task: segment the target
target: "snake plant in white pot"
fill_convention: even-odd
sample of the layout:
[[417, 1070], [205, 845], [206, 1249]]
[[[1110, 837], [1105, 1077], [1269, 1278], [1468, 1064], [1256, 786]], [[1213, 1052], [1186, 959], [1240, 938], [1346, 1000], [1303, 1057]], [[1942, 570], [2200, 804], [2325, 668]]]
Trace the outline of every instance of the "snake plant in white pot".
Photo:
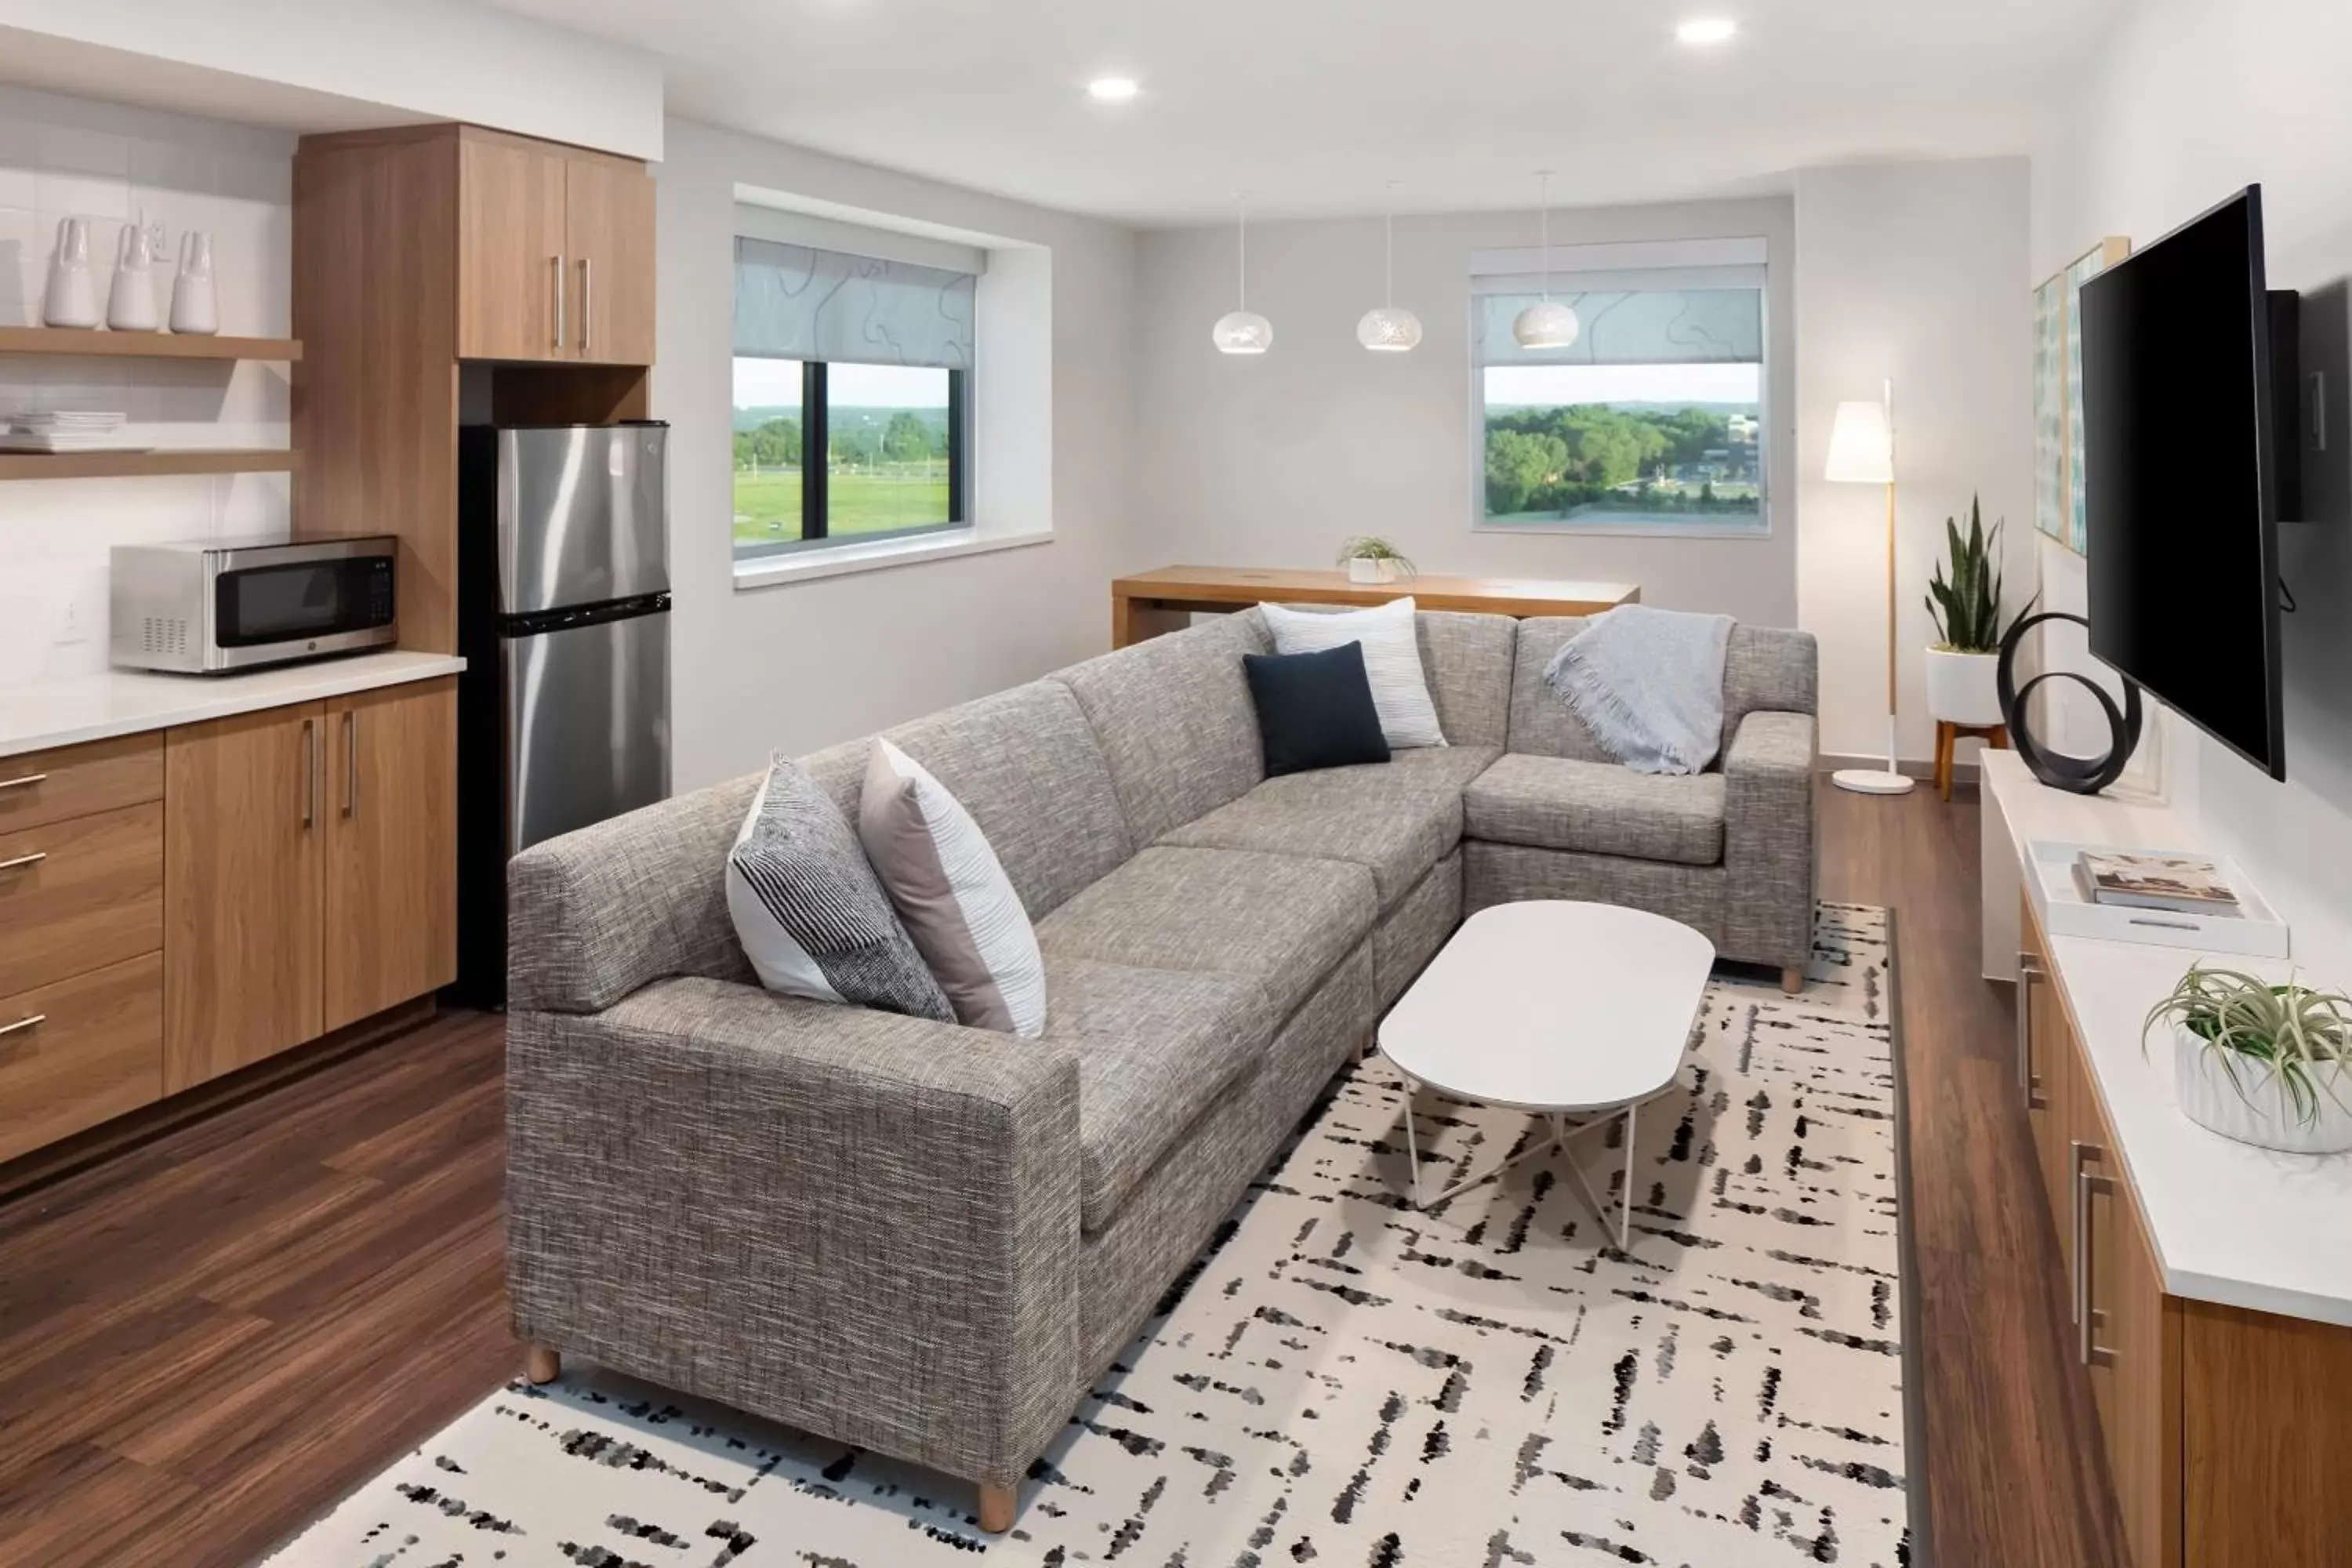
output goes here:
[[1981, 522], [1980, 501], [1972, 497], [1969, 529], [1964, 537], [1955, 519], [1948, 519], [1948, 563], [1937, 564], [1927, 601], [1940, 640], [1927, 650], [1927, 693], [1932, 719], [1979, 729], [2004, 723], [1997, 691], [1998, 652], [2005, 637], [2033, 607], [2032, 600], [2004, 623], [2001, 616], [2002, 575], [1998, 564], [2002, 524], [1998, 521], [1988, 535]]
[[2207, 967], [2196, 963], [2147, 1016], [2144, 1037], [2168, 1022], [2174, 1040], [2177, 1094], [2184, 1115], [2203, 1127], [2242, 1142], [2288, 1152], [2323, 1155], [2352, 1150], [2352, 998], [2289, 982], [2276, 984], [2239, 971]]

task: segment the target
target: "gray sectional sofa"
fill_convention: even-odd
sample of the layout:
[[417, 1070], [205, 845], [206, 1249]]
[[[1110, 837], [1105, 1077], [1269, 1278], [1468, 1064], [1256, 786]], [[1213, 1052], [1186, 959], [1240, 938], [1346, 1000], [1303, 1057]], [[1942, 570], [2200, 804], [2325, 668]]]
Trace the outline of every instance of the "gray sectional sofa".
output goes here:
[[[528, 850], [511, 867], [509, 1251], [513, 1321], [544, 1377], [563, 1352], [980, 1484], [983, 1525], [1005, 1528], [1018, 1483], [1265, 1162], [1468, 911], [1512, 899], [1581, 898], [1650, 908], [1699, 928], [1725, 957], [1778, 967], [1797, 985], [1811, 951], [1815, 648], [1807, 635], [1739, 627], [1732, 636], [1719, 770], [1685, 778], [1639, 776], [1610, 762], [1540, 679], [1550, 655], [1581, 623], [1423, 613], [1421, 651], [1449, 747], [1400, 752], [1390, 764], [1266, 779], [1239, 656], [1271, 647], [1255, 611], [1214, 619], [888, 732], [961, 798], [987, 834], [1035, 923], [1048, 968], [1049, 1028], [1041, 1041], [779, 996], [759, 989], [728, 918], [721, 871], [758, 776], [695, 792]], [[803, 760], [854, 815], [866, 741]]]

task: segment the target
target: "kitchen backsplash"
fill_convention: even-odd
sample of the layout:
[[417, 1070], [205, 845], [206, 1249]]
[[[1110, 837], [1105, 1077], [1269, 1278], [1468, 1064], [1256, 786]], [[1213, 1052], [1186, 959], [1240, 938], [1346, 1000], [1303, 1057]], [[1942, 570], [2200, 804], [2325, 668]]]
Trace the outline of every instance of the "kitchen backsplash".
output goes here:
[[[45, 278], [61, 217], [89, 219], [91, 257], [103, 279], [110, 277], [120, 231], [126, 223], [162, 224], [167, 242], [157, 265], [165, 288], [186, 230], [212, 233], [222, 333], [281, 337], [290, 330], [292, 134], [0, 85], [0, 325], [40, 325]], [[251, 534], [284, 537], [289, 524], [288, 478], [280, 474], [0, 482], [0, 685], [95, 672], [106, 668], [108, 552], [114, 543]], [[0, 414], [45, 409], [121, 409], [133, 436], [160, 447], [276, 447], [288, 443], [290, 369], [285, 363], [0, 355]]]

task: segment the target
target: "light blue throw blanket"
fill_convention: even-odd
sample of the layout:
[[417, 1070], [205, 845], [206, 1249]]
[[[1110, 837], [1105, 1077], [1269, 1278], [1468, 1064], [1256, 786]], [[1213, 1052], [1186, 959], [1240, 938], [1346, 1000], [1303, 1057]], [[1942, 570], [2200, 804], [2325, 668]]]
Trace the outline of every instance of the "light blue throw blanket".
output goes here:
[[1720, 747], [1726, 657], [1733, 620], [1730, 616], [1667, 611], [1634, 605], [1606, 610], [1561, 647], [1544, 671], [1547, 681], [1605, 750], [1630, 769], [1643, 773], [1686, 774], [1705, 770]]

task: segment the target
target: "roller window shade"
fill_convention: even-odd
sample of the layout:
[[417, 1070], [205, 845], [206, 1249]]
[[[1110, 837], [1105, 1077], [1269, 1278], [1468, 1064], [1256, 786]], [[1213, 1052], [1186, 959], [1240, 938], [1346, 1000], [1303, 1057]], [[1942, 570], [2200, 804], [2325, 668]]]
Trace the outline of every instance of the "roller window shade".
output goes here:
[[1764, 356], [1763, 279], [1738, 268], [1708, 269], [1714, 276], [1660, 279], [1636, 285], [1630, 279], [1554, 274], [1549, 297], [1573, 306], [1581, 328], [1576, 342], [1565, 349], [1532, 350], [1520, 346], [1511, 333], [1515, 317], [1544, 296], [1537, 278], [1475, 280], [1503, 285], [1495, 291], [1478, 288], [1473, 300], [1477, 356], [1480, 363], [1573, 364], [1760, 363]]
[[970, 370], [973, 363], [977, 278], [969, 273], [740, 236], [736, 240], [734, 353], [741, 356]]

